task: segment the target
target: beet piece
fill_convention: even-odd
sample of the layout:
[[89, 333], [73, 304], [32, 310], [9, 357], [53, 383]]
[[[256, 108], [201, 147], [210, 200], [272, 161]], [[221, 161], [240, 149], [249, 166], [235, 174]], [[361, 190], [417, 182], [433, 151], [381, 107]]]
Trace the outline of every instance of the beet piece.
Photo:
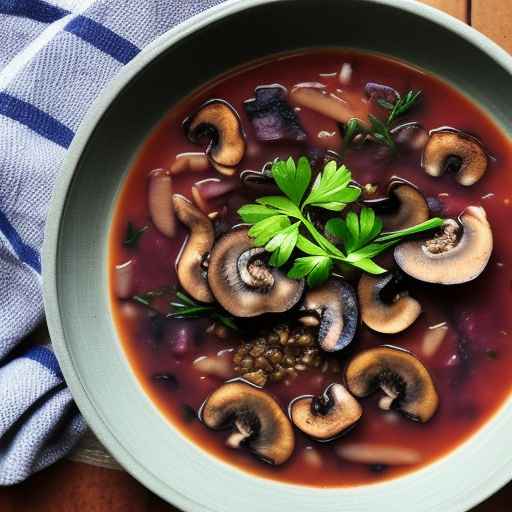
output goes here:
[[372, 82], [368, 82], [365, 86], [364, 91], [367, 98], [372, 100], [378, 103], [381, 102], [386, 105], [387, 108], [392, 108], [395, 103], [400, 99], [399, 93], [393, 88], [389, 86], [382, 84]]
[[274, 85], [262, 86], [255, 88], [255, 98], [244, 101], [245, 110], [255, 130], [257, 139], [263, 141], [287, 140], [292, 141], [304, 141], [307, 137], [294, 110], [289, 104], [287, 100], [287, 92], [286, 88], [278, 84], [272, 84]]

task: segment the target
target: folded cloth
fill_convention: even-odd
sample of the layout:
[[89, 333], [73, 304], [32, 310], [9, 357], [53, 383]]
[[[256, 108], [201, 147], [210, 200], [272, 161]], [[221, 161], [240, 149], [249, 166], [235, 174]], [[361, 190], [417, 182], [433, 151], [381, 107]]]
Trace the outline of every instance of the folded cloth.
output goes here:
[[19, 482], [67, 454], [80, 438], [86, 427], [65, 384], [50, 346], [40, 346], [19, 352], [14, 347], [43, 320], [40, 253], [47, 210], [53, 186], [75, 132], [89, 106], [120, 69], [157, 37], [180, 22], [210, 7], [220, 4], [221, 0], [0, 0], [0, 484], [5, 485]]

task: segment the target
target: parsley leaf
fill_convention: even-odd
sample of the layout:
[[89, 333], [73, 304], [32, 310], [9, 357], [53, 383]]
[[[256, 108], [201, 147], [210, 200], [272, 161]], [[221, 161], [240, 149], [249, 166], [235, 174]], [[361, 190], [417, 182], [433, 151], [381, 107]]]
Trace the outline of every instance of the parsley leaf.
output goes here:
[[346, 204], [357, 200], [361, 193], [361, 189], [353, 186], [348, 186], [352, 179], [351, 173], [345, 165], [338, 168], [335, 161], [331, 161], [326, 164], [322, 173], [318, 174], [314, 182], [311, 190], [308, 196], [302, 204], [302, 209], [309, 205], [336, 211], [340, 211]]
[[[258, 203], [267, 207], [271, 207], [276, 210], [280, 210], [280, 213], [284, 213], [291, 216], [296, 217], [300, 217], [301, 213], [300, 209], [289, 199], [285, 197], [281, 196], [267, 196], [257, 200], [257, 204]], [[274, 211], [274, 214], [279, 213], [279, 212]]]
[[253, 225], [249, 230], [249, 236], [255, 239], [254, 242], [256, 246], [264, 246], [272, 238], [284, 229], [290, 226], [290, 222], [287, 216], [285, 215], [278, 214], [260, 221]]
[[281, 160], [274, 163], [272, 167], [272, 175], [277, 185], [283, 192], [295, 205], [299, 205], [310, 182], [312, 173], [310, 163], [308, 159], [304, 157], [299, 158], [297, 166], [294, 161], [290, 156], [286, 162]]
[[272, 238], [265, 246], [265, 250], [272, 253], [269, 262], [271, 266], [279, 267], [285, 264], [289, 259], [296, 245], [299, 233], [300, 221], [283, 230]]
[[139, 229], [135, 228], [135, 226], [130, 222], [128, 222], [126, 233], [123, 241], [123, 245], [127, 247], [134, 248], [137, 246], [139, 240], [142, 234], [150, 227], [146, 225]]
[[328, 256], [308, 256], [297, 258], [288, 273], [288, 277], [295, 279], [299, 279], [307, 277], [307, 282], [310, 287], [318, 286], [327, 280], [331, 274], [333, 262]]
[[254, 224], [269, 217], [274, 216], [276, 213], [274, 209], [265, 206], [261, 204], [248, 204], [241, 207], [238, 211], [238, 213], [244, 222], [250, 224]]

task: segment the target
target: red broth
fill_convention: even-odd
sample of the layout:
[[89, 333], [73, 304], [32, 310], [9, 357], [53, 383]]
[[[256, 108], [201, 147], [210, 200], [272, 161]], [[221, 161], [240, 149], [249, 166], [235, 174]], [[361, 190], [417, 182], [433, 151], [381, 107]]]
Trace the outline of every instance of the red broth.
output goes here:
[[[270, 58], [222, 76], [172, 108], [151, 134], [131, 168], [118, 201], [110, 235], [111, 300], [115, 323], [127, 356], [144, 389], [177, 429], [199, 446], [232, 465], [259, 476], [292, 483], [323, 487], [352, 486], [377, 482], [403, 475], [448, 454], [486, 423], [509, 396], [512, 380], [512, 246], [507, 239], [512, 202], [512, 152], [509, 139], [479, 107], [446, 83], [418, 69], [384, 57], [352, 52], [321, 50]], [[169, 168], [179, 153], [203, 149], [188, 142], [180, 125], [185, 117], [207, 99], [220, 98], [229, 102], [240, 114], [249, 146], [239, 169], [259, 169], [273, 158], [303, 155], [309, 145], [340, 150], [340, 137], [335, 121], [303, 108], [297, 113], [308, 135], [307, 144], [258, 142], [242, 105], [259, 85], [279, 83], [291, 90], [295, 83], [320, 81], [331, 91], [342, 89], [363, 96], [363, 88], [368, 81], [390, 85], [400, 92], [422, 89], [424, 99], [400, 121], [418, 121], [428, 130], [449, 125], [477, 136], [492, 157], [486, 175], [472, 187], [460, 187], [449, 173], [440, 178], [429, 177], [421, 168], [421, 150], [388, 159], [379, 157], [379, 147], [348, 152], [345, 161], [358, 183], [378, 183], [381, 196], [390, 177], [399, 176], [416, 184], [425, 196], [439, 199], [444, 205], [443, 216], [455, 216], [468, 205], [484, 206], [494, 233], [494, 250], [486, 270], [475, 281], [454, 287], [433, 286], [415, 282], [409, 292], [422, 303], [423, 313], [409, 329], [396, 335], [377, 334], [362, 326], [350, 349], [336, 355], [341, 367], [361, 349], [389, 343], [412, 351], [429, 369], [441, 401], [436, 415], [426, 424], [415, 423], [394, 412], [385, 412], [378, 408], [378, 394], [361, 401], [365, 413], [357, 426], [342, 438], [327, 444], [317, 443], [296, 430], [296, 449], [288, 462], [275, 468], [258, 460], [244, 450], [233, 450], [224, 444], [229, 433], [210, 431], [195, 418], [195, 413], [208, 396], [226, 379], [205, 375], [191, 364], [200, 356], [214, 356], [221, 351], [228, 360], [241, 340], [236, 336], [221, 338], [205, 331], [211, 322], [205, 319], [161, 322], [151, 320], [145, 306], [115, 297], [114, 266], [133, 259], [134, 295], [178, 283], [174, 265], [187, 231], [181, 226], [172, 240], [160, 235], [149, 219], [147, 200], [147, 174], [154, 168]], [[421, 454], [421, 463], [410, 466], [369, 465], [340, 459], [334, 448], [345, 443], [369, 443], [411, 449]], [[343, 381], [339, 370], [322, 373], [318, 370], [304, 372], [287, 385], [282, 382], [265, 387], [279, 402], [285, 411], [291, 399], [303, 394], [319, 394], [330, 383]], [[206, 173], [181, 173], [174, 178], [174, 191], [191, 198], [191, 184], [205, 178], [224, 178], [211, 168]], [[423, 354], [423, 339], [438, 324], [447, 325], [447, 335], [434, 355]], [[148, 226], [134, 249], [123, 246], [128, 221], [137, 227]], [[342, 86], [337, 76], [344, 61], [352, 64], [353, 74], [349, 86]], [[221, 201], [233, 212], [240, 206], [241, 198], [233, 193]], [[161, 373], [173, 373], [179, 384], [153, 378]], [[185, 332], [188, 346], [179, 345]]]

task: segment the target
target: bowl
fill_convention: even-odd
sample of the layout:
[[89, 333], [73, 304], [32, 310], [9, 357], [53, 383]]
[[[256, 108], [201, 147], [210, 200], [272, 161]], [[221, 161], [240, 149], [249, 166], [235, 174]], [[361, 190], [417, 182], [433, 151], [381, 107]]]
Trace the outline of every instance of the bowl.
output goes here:
[[512, 476], [512, 451], [502, 449], [512, 445], [512, 401], [508, 401], [478, 433], [445, 457], [423, 469], [391, 481], [353, 488], [319, 489], [281, 483], [247, 474], [213, 457], [181, 435], [147, 397], [130, 368], [113, 325], [107, 291], [107, 246], [109, 229], [116, 198], [132, 161], [148, 134], [172, 104], [213, 77], [240, 64], [276, 52], [312, 47], [348, 47], [391, 55], [438, 74], [481, 104], [508, 133], [512, 133], [512, 59], [492, 42], [464, 24], [436, 10], [410, 0], [233, 0], [202, 14], [173, 29], [152, 43], [121, 71], [91, 108], [75, 137], [57, 184], [48, 218], [43, 258], [45, 307], [53, 343], [64, 374], [79, 407], [94, 432], [126, 470], [160, 496], [185, 511], [209, 511], [282, 512], [391, 510], [398, 512], [441, 510], [445, 512], [466, 511], [505, 484]]

